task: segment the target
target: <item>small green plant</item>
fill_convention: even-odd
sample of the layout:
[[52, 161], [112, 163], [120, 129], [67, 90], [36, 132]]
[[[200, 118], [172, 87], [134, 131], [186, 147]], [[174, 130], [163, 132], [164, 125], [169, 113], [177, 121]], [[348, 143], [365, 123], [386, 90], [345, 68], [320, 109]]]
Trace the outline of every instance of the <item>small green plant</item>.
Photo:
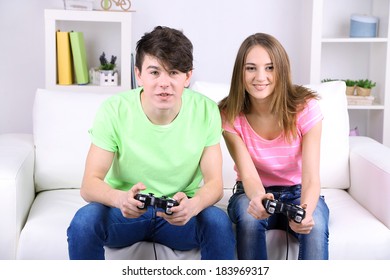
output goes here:
[[114, 70], [114, 69], [116, 65], [116, 61], [117, 57], [112, 55], [111, 58], [110, 62], [108, 62], [105, 56], [105, 55], [104, 51], [100, 57], [99, 56], [100, 64], [99, 70]]
[[348, 79], [344, 80], [344, 81], [347, 87], [354, 87], [357, 83], [357, 81], [355, 80]]
[[364, 88], [371, 89], [376, 86], [376, 82], [374, 82], [368, 79], [361, 79], [357, 81], [356, 86], [359, 87]]

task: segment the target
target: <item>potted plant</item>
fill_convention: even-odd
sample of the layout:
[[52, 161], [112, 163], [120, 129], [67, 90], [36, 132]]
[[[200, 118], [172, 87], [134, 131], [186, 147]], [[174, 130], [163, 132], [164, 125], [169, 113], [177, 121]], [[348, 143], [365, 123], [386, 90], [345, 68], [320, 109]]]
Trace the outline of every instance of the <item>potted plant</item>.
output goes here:
[[355, 94], [355, 90], [357, 82], [356, 80], [347, 79], [345, 80], [344, 81], [346, 85], [346, 95], [353, 95]]
[[376, 82], [374, 82], [368, 79], [361, 79], [357, 81], [356, 86], [356, 91], [357, 95], [362, 96], [370, 96], [371, 92], [371, 89], [376, 86]]
[[100, 57], [99, 56], [100, 64], [101, 64], [99, 68], [101, 70], [107, 71], [112, 70], [114, 70], [116, 67], [116, 61], [117, 57], [112, 55], [111, 58], [110, 62], [108, 62], [105, 56], [105, 52], [104, 51]]
[[108, 61], [105, 55], [105, 51], [99, 56], [100, 66], [98, 67], [90, 70], [90, 77], [93, 84], [104, 86], [116, 86], [118, 83], [118, 72], [116, 68], [116, 63], [117, 57], [112, 55], [110, 61]]

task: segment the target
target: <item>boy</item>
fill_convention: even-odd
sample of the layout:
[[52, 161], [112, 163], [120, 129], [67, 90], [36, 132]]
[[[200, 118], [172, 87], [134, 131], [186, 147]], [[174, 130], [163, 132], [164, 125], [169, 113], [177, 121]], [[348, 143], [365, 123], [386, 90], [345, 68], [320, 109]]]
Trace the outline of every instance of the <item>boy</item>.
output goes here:
[[[116, 95], [106, 101], [99, 110], [90, 133], [92, 142], [87, 158], [81, 193], [82, 197], [89, 203], [77, 212], [68, 229], [68, 246], [70, 259], [104, 259], [104, 247], [126, 247], [143, 240], [161, 243], [175, 250], [190, 250], [194, 248], [200, 248], [202, 259], [234, 259], [235, 242], [231, 223], [226, 213], [213, 205], [222, 197], [222, 157], [219, 144], [221, 133], [221, 121], [218, 107], [213, 101], [188, 89], [192, 73], [193, 65], [192, 44], [182, 32], [166, 27], [159, 27], [144, 35], [137, 43], [135, 72], [139, 88]], [[167, 196], [177, 201], [178, 205], [170, 208], [171, 214], [155, 207], [145, 207], [143, 202], [135, 198], [139, 193], [146, 194], [153, 193], [156, 198]]]

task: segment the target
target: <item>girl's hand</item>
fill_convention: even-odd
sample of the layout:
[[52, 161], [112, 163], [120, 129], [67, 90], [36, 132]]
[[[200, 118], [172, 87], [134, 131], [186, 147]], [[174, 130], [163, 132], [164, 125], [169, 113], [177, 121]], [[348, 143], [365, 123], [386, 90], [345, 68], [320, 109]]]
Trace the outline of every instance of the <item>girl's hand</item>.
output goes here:
[[265, 219], [269, 217], [270, 215], [266, 210], [263, 205], [263, 200], [267, 199], [271, 200], [275, 199], [274, 198], [273, 194], [270, 193], [266, 194], [260, 194], [252, 198], [249, 204], [247, 212], [255, 218], [258, 219]]

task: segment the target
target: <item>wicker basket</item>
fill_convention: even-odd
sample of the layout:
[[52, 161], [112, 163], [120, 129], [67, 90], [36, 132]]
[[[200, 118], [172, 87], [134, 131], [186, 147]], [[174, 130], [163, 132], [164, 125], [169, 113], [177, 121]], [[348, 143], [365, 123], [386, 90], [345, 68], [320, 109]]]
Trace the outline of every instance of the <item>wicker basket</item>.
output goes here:
[[358, 96], [370, 96], [371, 93], [371, 89], [369, 88], [356, 87], [356, 92]]
[[346, 95], [353, 96], [351, 95], [355, 95], [355, 86], [347, 86], [346, 89]]

